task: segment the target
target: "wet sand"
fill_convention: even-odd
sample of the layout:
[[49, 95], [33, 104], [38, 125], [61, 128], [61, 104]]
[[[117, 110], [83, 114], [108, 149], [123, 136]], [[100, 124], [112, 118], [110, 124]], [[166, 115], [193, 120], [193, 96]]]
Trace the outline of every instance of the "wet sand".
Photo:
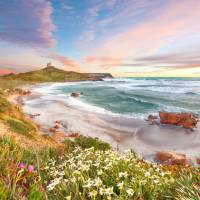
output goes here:
[[118, 147], [121, 151], [132, 148], [138, 153], [145, 158], [151, 160], [157, 151], [171, 151], [185, 154], [192, 160], [200, 156], [200, 124], [193, 132], [180, 127], [165, 125], [149, 125], [147, 121], [141, 119], [129, 118], [97, 113], [77, 107], [69, 105], [65, 102], [52, 99], [49, 100], [41, 98], [44, 94], [34, 93], [34, 88], [31, 95], [27, 97], [24, 97], [24, 104], [23, 108], [26, 113], [31, 114], [41, 114], [34, 119], [37, 123], [41, 125], [43, 130], [47, 132], [49, 128], [51, 128], [56, 120], [60, 120], [65, 126], [64, 132], [78, 132], [83, 135], [88, 136], [97, 137], [104, 141], [109, 142], [114, 148]]

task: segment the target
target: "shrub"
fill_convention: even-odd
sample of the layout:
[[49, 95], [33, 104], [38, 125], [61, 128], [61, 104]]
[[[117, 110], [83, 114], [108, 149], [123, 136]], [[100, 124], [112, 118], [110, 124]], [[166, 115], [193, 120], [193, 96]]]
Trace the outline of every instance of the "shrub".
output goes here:
[[95, 150], [106, 150], [111, 149], [111, 148], [110, 144], [107, 143], [102, 141], [97, 138], [87, 137], [85, 136], [81, 136], [76, 138], [75, 139], [74, 141], [70, 140], [65, 140], [64, 142], [68, 148], [74, 149], [74, 148], [78, 146], [82, 148], [82, 149], [94, 147]]

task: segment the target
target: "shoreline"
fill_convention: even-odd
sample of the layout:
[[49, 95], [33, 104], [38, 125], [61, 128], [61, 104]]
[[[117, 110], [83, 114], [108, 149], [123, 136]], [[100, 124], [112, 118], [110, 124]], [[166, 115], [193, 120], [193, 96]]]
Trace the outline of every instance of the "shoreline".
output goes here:
[[141, 156], [150, 161], [154, 159], [156, 152], [165, 151], [185, 154], [194, 164], [197, 157], [199, 157], [200, 147], [198, 141], [200, 141], [200, 126], [198, 125], [197, 129], [193, 132], [179, 127], [167, 125], [149, 125], [146, 121], [139, 119], [128, 119], [118, 116], [110, 116], [83, 110], [68, 105], [62, 101], [54, 100], [46, 100], [42, 99], [45, 95], [33, 91], [34, 89], [42, 86], [39, 84], [37, 85], [27, 87], [31, 92], [30, 96], [23, 97], [24, 103], [22, 107], [25, 113], [30, 114], [41, 114], [33, 119], [33, 121], [41, 126], [43, 131], [49, 135], [49, 127], [50, 129], [57, 120], [61, 121], [67, 128], [61, 130], [67, 133], [79, 133], [85, 136], [97, 137], [102, 140], [111, 144], [113, 148], [119, 148], [121, 152], [130, 148], [137, 152]]

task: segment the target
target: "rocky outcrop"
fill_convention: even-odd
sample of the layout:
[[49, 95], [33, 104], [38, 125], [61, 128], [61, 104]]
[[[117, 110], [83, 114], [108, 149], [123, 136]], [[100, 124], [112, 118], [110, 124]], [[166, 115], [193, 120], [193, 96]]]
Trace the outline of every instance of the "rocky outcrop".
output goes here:
[[18, 88], [14, 90], [18, 93], [18, 94], [23, 96], [30, 95], [32, 93], [28, 90], [24, 90], [20, 88]]
[[56, 132], [56, 128], [49, 128], [49, 132], [55, 133]]
[[185, 154], [179, 154], [172, 152], [157, 152], [155, 156], [155, 160], [162, 164], [167, 165], [173, 165], [188, 166], [189, 164], [189, 163], [188, 159], [187, 159]]
[[180, 113], [170, 112], [166, 112], [162, 111], [164, 112], [159, 112], [160, 122], [162, 124], [168, 124], [180, 126], [183, 126], [184, 128], [193, 130], [193, 128], [195, 128], [197, 124], [198, 120], [193, 114], [189, 113]]
[[80, 134], [78, 133], [72, 133], [67, 136], [69, 137], [76, 138], [80, 137]]
[[147, 121], [148, 121], [150, 125], [158, 124], [158, 120], [157, 122], [158, 117], [153, 115], [149, 115]]
[[113, 78], [113, 76], [109, 73], [88, 73], [89, 76], [97, 79], [100, 78], [98, 79], [109, 78]]

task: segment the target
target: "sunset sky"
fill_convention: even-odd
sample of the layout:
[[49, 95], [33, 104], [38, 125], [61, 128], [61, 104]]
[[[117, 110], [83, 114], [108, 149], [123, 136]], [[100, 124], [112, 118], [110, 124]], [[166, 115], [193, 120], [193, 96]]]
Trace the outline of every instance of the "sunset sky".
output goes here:
[[84, 72], [109, 72], [116, 76], [200, 76], [200, 0], [0, 0], [0, 74], [28, 71], [35, 69], [39, 69], [45, 66], [47, 62], [51, 62], [54, 66], [68, 70]]

